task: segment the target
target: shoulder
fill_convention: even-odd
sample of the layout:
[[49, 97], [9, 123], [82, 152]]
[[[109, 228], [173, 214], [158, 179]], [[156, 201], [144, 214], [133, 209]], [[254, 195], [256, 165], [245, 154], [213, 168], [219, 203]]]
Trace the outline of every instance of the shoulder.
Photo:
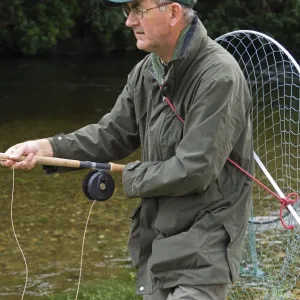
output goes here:
[[235, 58], [224, 48], [212, 39], [208, 38], [205, 45], [203, 46], [202, 51], [201, 57], [199, 60], [199, 68], [202, 74], [199, 78], [200, 82], [199, 86], [200, 90], [207, 89], [214, 87], [216, 91], [220, 88], [225, 94], [227, 89], [229, 95], [233, 91], [238, 98], [243, 100], [245, 103], [249, 103], [251, 99], [249, 88], [248, 84], [241, 68]]
[[205, 82], [224, 77], [229, 78], [237, 82], [242, 82], [246, 80], [241, 69], [238, 63], [234, 57], [225, 49], [215, 41], [208, 37], [206, 41], [201, 50], [201, 55], [199, 62], [201, 65], [201, 69], [203, 73], [203, 81]]

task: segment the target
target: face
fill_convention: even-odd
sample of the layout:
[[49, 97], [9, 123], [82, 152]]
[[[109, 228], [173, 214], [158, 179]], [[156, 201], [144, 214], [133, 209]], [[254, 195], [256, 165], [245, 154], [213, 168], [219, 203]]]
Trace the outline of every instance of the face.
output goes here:
[[[159, 55], [160, 49], [164, 48], [168, 42], [169, 26], [169, 20], [170, 16], [168, 6], [164, 6], [161, 8], [155, 8], [143, 13], [143, 18], [139, 19], [132, 13], [130, 13], [126, 21], [126, 26], [127, 26], [133, 29], [135, 36], [137, 40], [137, 48], [149, 52], [153, 52]], [[132, 9], [137, 8], [141, 10], [152, 8], [157, 6], [157, 4], [150, 0], [141, 0], [143, 1], [138, 1], [128, 2], [127, 6]]]

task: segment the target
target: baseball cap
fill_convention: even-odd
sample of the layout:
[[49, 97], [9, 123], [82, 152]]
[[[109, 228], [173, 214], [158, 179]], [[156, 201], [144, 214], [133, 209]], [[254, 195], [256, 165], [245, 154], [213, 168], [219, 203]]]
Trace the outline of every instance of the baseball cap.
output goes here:
[[[131, 2], [134, 0], [102, 0], [103, 5], [107, 6], [108, 7], [114, 7], [119, 6], [125, 4], [129, 2]], [[192, 8], [195, 4], [198, 1], [196, 0], [173, 0], [173, 1], [187, 6]], [[164, 1], [167, 2], [168, 2], [168, 0]]]

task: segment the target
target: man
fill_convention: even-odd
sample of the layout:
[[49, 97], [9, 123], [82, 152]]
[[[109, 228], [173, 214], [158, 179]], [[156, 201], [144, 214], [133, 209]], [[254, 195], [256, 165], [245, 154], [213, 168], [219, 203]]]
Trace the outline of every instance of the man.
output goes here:
[[[111, 112], [103, 117], [98, 124], [92, 124], [66, 135], [60, 134], [52, 138], [26, 142], [14, 146], [6, 151], [11, 157], [2, 165], [26, 169], [34, 168], [36, 155], [53, 156], [74, 159], [105, 162], [124, 158], [142, 145], [142, 161], [127, 164], [123, 172], [123, 185], [125, 194], [129, 197], [141, 197], [141, 203], [132, 215], [132, 226], [128, 244], [133, 264], [137, 269], [137, 293], [144, 295], [144, 300], [224, 300], [227, 296], [229, 284], [237, 280], [244, 239], [250, 211], [251, 180], [226, 160], [228, 156], [248, 172], [252, 169], [252, 131], [250, 117], [251, 100], [246, 82], [238, 65], [232, 56], [208, 37], [205, 28], [192, 10], [194, 2], [190, 0], [178, 0], [174, 2], [154, 2], [150, 0], [133, 1], [123, 0], [106, 0], [111, 5], [121, 5], [126, 18], [126, 25], [134, 31], [138, 48], [151, 53], [136, 65], [128, 77], [128, 81]], [[14, 162], [21, 155], [28, 155], [24, 162]]]

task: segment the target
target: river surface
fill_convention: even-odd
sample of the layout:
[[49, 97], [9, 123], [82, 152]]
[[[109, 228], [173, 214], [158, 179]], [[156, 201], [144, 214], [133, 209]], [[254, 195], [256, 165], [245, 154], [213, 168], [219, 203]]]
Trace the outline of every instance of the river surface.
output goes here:
[[[12, 187], [13, 171], [0, 167], [0, 299], [7, 300], [21, 299], [25, 281], [26, 269], [24, 261], [13, 234], [12, 219], [14, 224], [16, 234], [26, 259], [29, 276], [25, 300], [38, 299], [52, 293], [76, 289], [79, 276], [80, 258], [83, 236], [88, 215], [92, 202], [85, 198], [81, 188], [83, 179], [87, 171], [80, 171], [50, 176], [44, 175], [40, 166], [31, 171], [14, 171], [15, 190], [12, 207]], [[138, 54], [131, 57], [124, 56], [102, 58], [96, 57], [86, 59], [55, 58], [31, 59], [17, 58], [0, 60], [0, 97], [1, 101], [0, 118], [0, 152], [4, 152], [9, 146], [25, 140], [51, 136], [60, 132], [70, 132], [87, 124], [96, 122], [113, 107], [117, 96], [123, 89], [129, 71], [142, 56]], [[82, 283], [95, 282], [104, 278], [119, 276], [125, 268], [130, 268], [130, 262], [126, 244], [129, 228], [129, 217], [139, 199], [128, 200], [122, 192], [120, 175], [114, 175], [116, 189], [112, 198], [105, 202], [97, 202], [92, 210], [87, 231], [83, 258]], [[122, 162], [134, 161], [140, 158], [138, 151]]]

